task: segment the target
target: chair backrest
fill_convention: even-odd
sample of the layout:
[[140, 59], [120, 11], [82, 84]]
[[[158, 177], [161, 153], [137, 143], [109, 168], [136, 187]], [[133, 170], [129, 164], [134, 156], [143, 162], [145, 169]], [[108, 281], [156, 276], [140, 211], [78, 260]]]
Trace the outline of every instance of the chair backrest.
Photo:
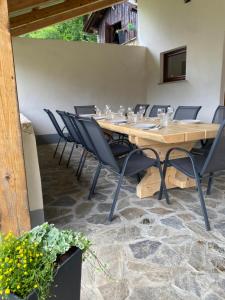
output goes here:
[[75, 113], [76, 115], [80, 115], [84, 114], [82, 115], [89, 114], [95, 114], [96, 112], [95, 105], [86, 105], [84, 106], [74, 106]]
[[157, 115], [158, 109], [162, 108], [166, 110], [164, 111], [167, 112], [169, 106], [170, 108], [170, 105], [169, 105], [153, 105], [150, 111], [149, 116], [150, 117], [157, 117]]
[[78, 134], [69, 117], [66, 112], [58, 110], [56, 110], [56, 111], [62, 119], [63, 123], [64, 123], [66, 128], [68, 132], [70, 137], [72, 138], [74, 142], [78, 144], [80, 143], [80, 139]]
[[69, 116], [72, 123], [76, 128], [78, 132], [80, 139], [82, 145], [90, 152], [95, 153], [93, 146], [86, 131], [79, 120], [79, 117], [76, 115], [69, 113], [68, 112], [68, 116]]
[[102, 130], [96, 121], [92, 118], [88, 118], [80, 117], [79, 120], [86, 131], [95, 151], [95, 155], [97, 156], [98, 160], [104, 164], [109, 166], [117, 172], [119, 172], [119, 167], [114, 157], [110, 147], [105, 138]]
[[225, 106], [218, 106], [214, 114], [214, 116], [212, 122], [212, 123], [221, 124], [225, 119]]
[[225, 120], [224, 120], [221, 125], [216, 137], [211, 147], [208, 155], [202, 169], [200, 173], [202, 175], [209, 173], [213, 173], [217, 171], [225, 170]]
[[58, 134], [61, 138], [65, 138], [65, 136], [56, 119], [53, 113], [48, 109], [44, 109], [44, 110], [48, 115], [52, 123]]
[[174, 115], [174, 120], [181, 120], [190, 119], [195, 120], [197, 117], [199, 110], [200, 112], [201, 106], [178, 106]]
[[137, 104], [134, 109], [134, 112], [136, 115], [142, 105], [143, 108], [145, 108], [145, 114], [149, 106], [148, 104]]

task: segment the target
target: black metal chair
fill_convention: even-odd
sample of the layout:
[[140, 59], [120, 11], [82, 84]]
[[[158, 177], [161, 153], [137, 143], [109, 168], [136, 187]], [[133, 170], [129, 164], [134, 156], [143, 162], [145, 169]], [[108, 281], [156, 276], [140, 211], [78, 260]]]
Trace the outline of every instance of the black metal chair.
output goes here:
[[143, 114], [145, 114], [149, 106], [148, 104], [137, 104], [134, 109], [134, 113], [137, 114], [137, 112], [139, 112], [140, 107], [146, 108], [145, 109], [145, 113]]
[[[109, 145], [106, 141], [102, 130], [94, 119], [83, 118], [79, 118], [79, 119], [89, 138], [91, 143], [99, 162], [94, 178], [90, 192], [89, 197], [90, 200], [94, 193], [95, 189], [101, 170], [103, 166], [111, 170], [120, 177], [118, 183], [115, 193], [109, 216], [109, 221], [112, 220], [115, 208], [124, 176], [130, 176], [139, 175], [140, 172], [154, 166], [158, 168], [162, 179], [162, 186], [164, 187], [166, 199], [168, 200], [167, 193], [164, 181], [159, 157], [156, 151], [152, 148], [136, 149], [132, 151], [125, 156], [121, 158], [115, 158]], [[153, 152], [155, 156], [155, 159], [144, 156], [143, 150], [149, 150]]]
[[93, 114], [97, 113], [96, 112], [96, 110], [95, 105], [86, 105], [84, 106], [74, 106], [75, 114], [78, 115]]
[[158, 109], [163, 108], [161, 109], [165, 109], [165, 112], [167, 112], [169, 106], [170, 108], [170, 105], [153, 105], [150, 111], [149, 116], [150, 117], [157, 117]]
[[218, 106], [214, 114], [213, 118], [212, 123], [217, 124], [221, 124], [225, 119], [225, 106]]
[[63, 147], [63, 149], [61, 153], [59, 161], [59, 166], [61, 163], [62, 159], [66, 146], [69, 141], [69, 143], [74, 142], [69, 134], [64, 132], [65, 126], [61, 129], [61, 128], [58, 123], [53, 113], [48, 109], [44, 109], [44, 110], [48, 115], [55, 129], [59, 136], [59, 139], [53, 155], [53, 157], [55, 157], [60, 143], [62, 141], [66, 142], [65, 143]]
[[[95, 151], [93, 146], [85, 130], [79, 120], [79, 117], [73, 114], [69, 113], [67, 113], [73, 126], [75, 126], [79, 135], [80, 139], [82, 145], [84, 150], [83, 151], [80, 163], [78, 168], [77, 175], [78, 179], [80, 178], [88, 153], [90, 153], [95, 156]], [[114, 156], [117, 157], [123, 156], [131, 151], [131, 144], [130, 144], [125, 140], [112, 140], [108, 141], [104, 134], [104, 137], [109, 145], [111, 149]]]
[[199, 112], [201, 108], [201, 106], [178, 106], [178, 107], [175, 112], [174, 116], [174, 120], [194, 120], [196, 119]]
[[[194, 154], [205, 155], [208, 153], [213, 143], [214, 139], [208, 139], [204, 141], [201, 141], [201, 148], [193, 148], [191, 152]], [[218, 106], [214, 114], [212, 121], [213, 124], [221, 124], [225, 119], [225, 106]]]
[[[214, 173], [225, 169], [225, 121], [223, 121], [216, 137], [209, 152], [207, 156], [199, 155], [194, 155], [186, 150], [181, 148], [173, 148], [168, 151], [166, 155], [163, 172], [164, 179], [166, 175], [167, 168], [171, 166], [188, 176], [195, 179], [198, 190], [199, 197], [206, 228], [208, 230], [210, 230], [210, 226], [208, 218], [207, 211], [201, 185], [201, 181], [203, 177], [209, 177], [208, 181], [207, 192], [208, 196], [211, 192], [212, 182]], [[187, 157], [175, 159], [170, 159], [170, 155], [174, 150], [179, 151], [187, 155]], [[159, 194], [159, 199], [161, 199], [164, 187], [163, 189], [162, 185]]]
[[72, 148], [71, 149], [67, 163], [67, 167], [68, 167], [70, 162], [73, 151], [75, 146], [78, 147], [81, 143], [79, 136], [76, 130], [72, 125], [69, 117], [66, 112], [58, 110], [55, 111], [58, 113], [62, 120], [72, 140], [73, 144]]

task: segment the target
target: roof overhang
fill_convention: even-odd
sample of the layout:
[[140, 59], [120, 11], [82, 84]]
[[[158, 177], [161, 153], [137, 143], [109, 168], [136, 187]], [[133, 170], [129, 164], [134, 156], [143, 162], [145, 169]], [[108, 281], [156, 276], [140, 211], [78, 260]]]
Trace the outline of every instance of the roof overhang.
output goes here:
[[124, 0], [45, 0], [8, 0], [8, 4], [10, 20], [10, 28], [12, 36], [17, 36], [43, 28], [75, 17], [84, 15], [100, 10], [104, 9], [111, 6], [115, 4], [124, 2]]

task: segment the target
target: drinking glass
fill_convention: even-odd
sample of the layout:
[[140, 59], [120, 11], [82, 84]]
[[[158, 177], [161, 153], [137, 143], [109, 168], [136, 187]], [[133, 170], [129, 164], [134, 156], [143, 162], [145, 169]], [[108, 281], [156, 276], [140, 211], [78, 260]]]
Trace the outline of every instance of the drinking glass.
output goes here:
[[169, 106], [167, 110], [168, 120], [169, 123], [172, 122], [173, 119], [174, 109], [173, 107]]
[[157, 113], [157, 115], [160, 121], [160, 126], [164, 127], [165, 125], [165, 116], [166, 118], [165, 108], [158, 108]]

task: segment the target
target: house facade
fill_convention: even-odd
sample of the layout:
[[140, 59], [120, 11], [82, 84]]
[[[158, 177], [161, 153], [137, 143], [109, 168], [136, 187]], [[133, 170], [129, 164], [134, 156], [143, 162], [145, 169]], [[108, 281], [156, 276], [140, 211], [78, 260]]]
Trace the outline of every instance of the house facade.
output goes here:
[[109, 8], [95, 12], [85, 18], [84, 31], [88, 33], [96, 33], [99, 38], [99, 43], [108, 43], [121, 44], [132, 43], [136, 40], [137, 36], [137, 4], [133, 1], [128, 1], [123, 3], [115, 5]]

